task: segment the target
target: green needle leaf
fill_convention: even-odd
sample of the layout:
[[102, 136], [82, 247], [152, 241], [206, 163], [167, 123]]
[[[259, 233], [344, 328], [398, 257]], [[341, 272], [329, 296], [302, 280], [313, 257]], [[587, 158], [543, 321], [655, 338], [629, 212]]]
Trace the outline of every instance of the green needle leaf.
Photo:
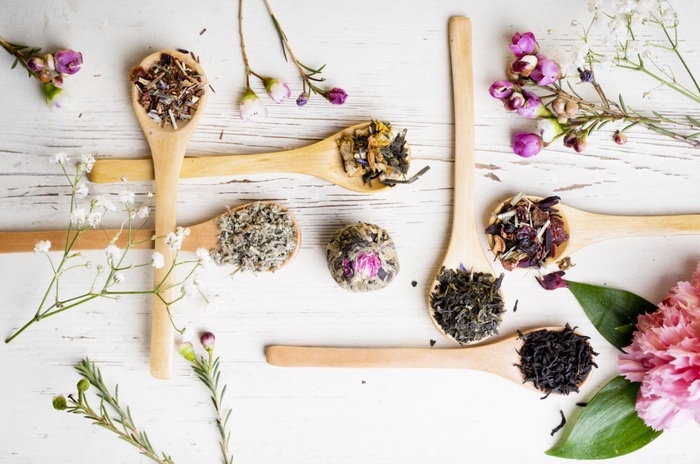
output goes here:
[[645, 299], [627, 291], [580, 283], [567, 280], [570, 289], [588, 317], [602, 336], [619, 350], [630, 344], [632, 339], [632, 332], [620, 332], [619, 328], [635, 322], [638, 315], [654, 311], [657, 307]]
[[546, 454], [557, 457], [575, 459], [606, 459], [630, 453], [643, 447], [658, 437], [661, 433], [650, 428], [640, 419], [635, 410], [635, 402], [640, 383], [632, 383], [618, 375], [606, 385], [593, 397], [576, 422], [567, 438], [563, 442], [548, 450]]

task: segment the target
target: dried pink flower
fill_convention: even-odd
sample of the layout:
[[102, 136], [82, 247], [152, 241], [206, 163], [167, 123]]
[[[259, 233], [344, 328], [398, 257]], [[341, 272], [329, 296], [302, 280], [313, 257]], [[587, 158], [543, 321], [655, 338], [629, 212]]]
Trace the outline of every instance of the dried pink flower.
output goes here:
[[691, 282], [680, 282], [659, 305], [655, 312], [642, 315], [638, 318], [632, 344], [624, 349], [625, 353], [619, 356], [619, 373], [630, 381], [642, 383], [636, 402], [636, 410], [645, 423], [657, 431], [676, 427], [690, 420], [700, 423], [700, 265], [696, 271]]

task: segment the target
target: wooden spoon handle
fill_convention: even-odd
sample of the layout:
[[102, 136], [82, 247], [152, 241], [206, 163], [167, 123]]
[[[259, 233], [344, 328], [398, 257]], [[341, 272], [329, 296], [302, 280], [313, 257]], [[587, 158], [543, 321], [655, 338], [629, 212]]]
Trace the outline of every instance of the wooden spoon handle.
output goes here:
[[[61, 231], [4, 232], [0, 232], [0, 253], [31, 252], [38, 241], [47, 240], [52, 243], [52, 251], [62, 250], [67, 239], [67, 231]], [[109, 245], [112, 238], [117, 234], [118, 230], [88, 230], [81, 233], [72, 248], [74, 250], [93, 250], [104, 249]], [[132, 248], [153, 248], [153, 242], [149, 239], [153, 236], [154, 230], [138, 230], [132, 238]], [[114, 244], [121, 248], [126, 247], [128, 242], [127, 232], [123, 231]]]

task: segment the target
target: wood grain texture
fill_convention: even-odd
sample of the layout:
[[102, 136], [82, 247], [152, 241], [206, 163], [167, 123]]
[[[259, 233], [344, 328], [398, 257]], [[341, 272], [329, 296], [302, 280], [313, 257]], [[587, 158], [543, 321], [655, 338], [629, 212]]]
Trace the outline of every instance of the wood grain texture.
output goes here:
[[[560, 195], [564, 204], [593, 213], [641, 216], [700, 213], [698, 150], [637, 128], [630, 129], [626, 146], [612, 144], [613, 125], [589, 137], [587, 151], [581, 155], [554, 143], [529, 161], [512, 155], [510, 139], [515, 132], [535, 130], [532, 123], [507, 112], [488, 93], [489, 84], [503, 76], [511, 55], [506, 45], [514, 32], [534, 31], [548, 57], [579, 44], [571, 19], [588, 23], [587, 3], [576, 0], [490, 3], [449, 0], [430, 3], [408, 0], [387, 4], [361, 0], [328, 4], [307, 0], [271, 3], [297, 54], [306, 65], [325, 66], [326, 85], [344, 87], [350, 95], [344, 106], [332, 106], [315, 96], [306, 107], [273, 104], [258, 83], [252, 83], [271, 113], [266, 123], [243, 124], [237, 115], [244, 84], [243, 63], [239, 53], [235, 2], [108, 2], [29, 0], [3, 4], [2, 38], [50, 48], [73, 47], [85, 55], [83, 70], [66, 80], [65, 89], [75, 97], [74, 108], [59, 115], [45, 110], [42, 92], [21, 70], [10, 70], [11, 57], [0, 54], [0, 181], [0, 231], [66, 230], [70, 193], [62, 172], [47, 159], [60, 150], [74, 159], [89, 152], [100, 158], [147, 159], [151, 154], [131, 108], [127, 74], [132, 65], [156, 50], [181, 46], [197, 53], [214, 90], [186, 152], [190, 156], [253, 155], [306, 147], [356, 123], [378, 117], [406, 129], [413, 156], [412, 172], [430, 164], [431, 170], [413, 184], [370, 195], [349, 191], [317, 177], [293, 173], [267, 173], [182, 179], [177, 188], [178, 225], [198, 224], [241, 204], [259, 200], [279, 201], [296, 215], [305, 240], [293, 263], [273, 274], [229, 276], [233, 268], [207, 269], [200, 277], [211, 304], [197, 297], [176, 305], [177, 321], [195, 331], [215, 331], [232, 419], [232, 449], [237, 463], [417, 463], [463, 461], [465, 448], [474, 462], [557, 463], [542, 453], [560, 438], [550, 436], [562, 409], [570, 422], [578, 413], [577, 402], [586, 401], [616, 372], [617, 351], [599, 336], [569, 292], [542, 292], [530, 271], [507, 273], [502, 287], [507, 305], [501, 336], [526, 328], [569, 323], [590, 337], [600, 365], [579, 395], [539, 400], [539, 396], [488, 373], [442, 369], [278, 369], [265, 363], [264, 348], [270, 345], [430, 348], [455, 347], [434, 329], [425, 304], [432, 280], [447, 248], [452, 224], [455, 133], [447, 28], [450, 16], [463, 15], [472, 18], [476, 171], [473, 183], [479, 230], [485, 228], [494, 205], [520, 191], [539, 196]], [[86, 355], [97, 362], [109, 386], [119, 383], [120, 397], [156, 447], [172, 454], [176, 462], [218, 462], [217, 436], [208, 395], [184, 361], [176, 356], [171, 381], [159, 382], [149, 376], [150, 297], [136, 295], [79, 307], [37, 324], [9, 345], [1, 345], [0, 462], [14, 464], [59, 463], [142, 463], [149, 462], [103, 430], [78, 417], [55, 412], [50, 405], [53, 395], [74, 392], [77, 379], [72, 367]], [[613, 239], [589, 245], [571, 256], [576, 266], [566, 274], [573, 280], [626, 289], [658, 302], [677, 281], [688, 279], [700, 260], [697, 236], [662, 236]], [[373, 294], [353, 294], [338, 288], [326, 269], [325, 247], [338, 228], [357, 221], [376, 223], [389, 231], [397, 246], [402, 270], [390, 286]], [[32, 316], [51, 276], [46, 257], [29, 252], [0, 255], [3, 298], [0, 327], [6, 336]], [[249, 1], [246, 13], [248, 54], [256, 71], [287, 80], [296, 96], [302, 89], [293, 67], [284, 61], [276, 35], [262, 3]], [[641, 95], [656, 85], [642, 76], [602, 71], [598, 77], [611, 98], [622, 92], [630, 108], [699, 117], [696, 106], [664, 89], [654, 89], [651, 101]], [[696, 426], [670, 431], [637, 453], [615, 459], [618, 464], [698, 461]], [[691, 67], [700, 68], [700, 3], [683, 0], [673, 3], [680, 15], [681, 48]], [[125, 291], [150, 288], [153, 270], [145, 267], [126, 272]], [[88, 184], [91, 195], [102, 194], [116, 202], [124, 184]], [[81, 272], [63, 281], [67, 293], [89, 286], [93, 274]], [[149, 201], [153, 181], [129, 182], [138, 204]], [[119, 227], [124, 215], [118, 211], [105, 217], [105, 228]], [[133, 263], [149, 262], [150, 250], [133, 250]], [[82, 253], [96, 265], [105, 261], [103, 250]]]

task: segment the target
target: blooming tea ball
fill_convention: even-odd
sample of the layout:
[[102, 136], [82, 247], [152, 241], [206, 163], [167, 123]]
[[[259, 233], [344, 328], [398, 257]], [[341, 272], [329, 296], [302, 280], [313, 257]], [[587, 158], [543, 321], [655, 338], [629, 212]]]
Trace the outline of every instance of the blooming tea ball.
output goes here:
[[341, 287], [351, 291], [363, 292], [381, 289], [390, 283], [399, 272], [399, 263], [395, 245], [388, 232], [379, 226], [360, 222], [340, 229], [336, 233], [334, 237], [327, 247], [327, 261], [330, 273], [335, 280]]

